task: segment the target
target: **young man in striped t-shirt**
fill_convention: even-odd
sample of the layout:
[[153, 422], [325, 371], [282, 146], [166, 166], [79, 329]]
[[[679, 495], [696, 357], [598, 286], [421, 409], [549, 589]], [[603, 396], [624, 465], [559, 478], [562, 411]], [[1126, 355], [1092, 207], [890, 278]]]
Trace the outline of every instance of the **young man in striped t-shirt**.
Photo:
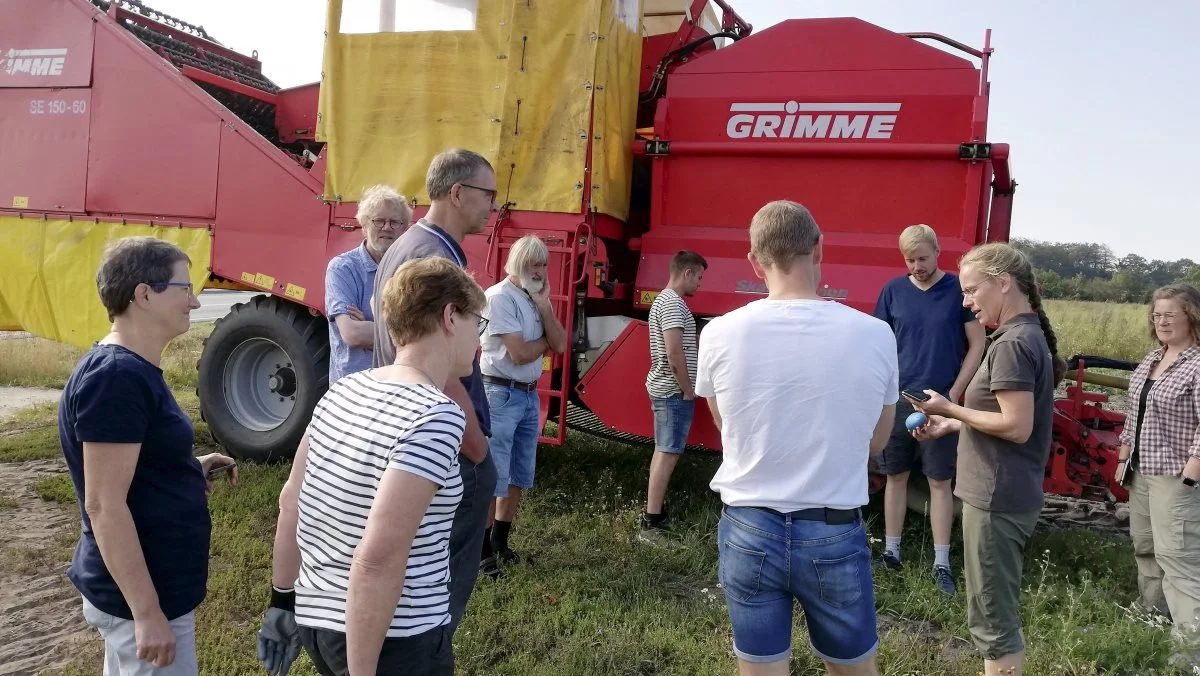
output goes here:
[[664, 502], [671, 475], [686, 444], [694, 412], [694, 383], [696, 375], [697, 351], [697, 333], [694, 317], [683, 298], [694, 294], [700, 286], [707, 263], [703, 257], [693, 251], [683, 250], [675, 254], [671, 261], [669, 282], [652, 304], [648, 318], [651, 364], [645, 383], [654, 415], [655, 451], [651, 462], [646, 510], [639, 517], [639, 539], [650, 544], [665, 544], [665, 525], [667, 517]]
[[483, 323], [484, 292], [465, 270], [443, 257], [406, 261], [387, 282], [379, 305], [397, 354], [391, 364], [354, 373], [337, 381], [317, 405], [282, 492], [273, 561], [272, 601], [258, 637], [259, 658], [271, 673], [286, 672], [301, 643], [322, 676], [373, 673], [453, 674], [450, 547], [452, 522], [464, 491], [458, 452], [468, 423], [463, 407], [442, 391], [445, 382], [471, 373]]

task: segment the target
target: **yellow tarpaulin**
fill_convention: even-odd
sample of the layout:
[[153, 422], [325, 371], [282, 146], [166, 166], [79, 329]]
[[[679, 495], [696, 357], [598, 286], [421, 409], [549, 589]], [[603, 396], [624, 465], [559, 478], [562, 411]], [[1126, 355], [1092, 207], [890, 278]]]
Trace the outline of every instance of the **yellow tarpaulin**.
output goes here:
[[578, 213], [583, 207], [589, 133], [593, 137], [595, 169], [591, 177], [594, 209], [623, 220], [627, 215], [641, 49], [641, 0], [580, 0], [530, 3], [525, 0], [479, 0], [473, 31], [390, 32], [361, 34], [339, 34], [341, 1], [330, 0], [317, 133], [328, 145], [325, 198], [356, 202], [365, 187], [384, 181], [428, 204], [423, 182], [430, 158], [447, 147], [465, 147], [484, 154], [496, 168], [500, 202], [510, 201], [517, 210]]
[[211, 241], [209, 230], [202, 228], [179, 228], [105, 223], [83, 220], [43, 220], [39, 218], [0, 217], [0, 288], [0, 329], [27, 331], [35, 335], [86, 349], [110, 330], [111, 324], [97, 293], [96, 276], [104, 249], [109, 241], [126, 236], [147, 235], [175, 243], [191, 258], [191, 279], [198, 294], [209, 276]]

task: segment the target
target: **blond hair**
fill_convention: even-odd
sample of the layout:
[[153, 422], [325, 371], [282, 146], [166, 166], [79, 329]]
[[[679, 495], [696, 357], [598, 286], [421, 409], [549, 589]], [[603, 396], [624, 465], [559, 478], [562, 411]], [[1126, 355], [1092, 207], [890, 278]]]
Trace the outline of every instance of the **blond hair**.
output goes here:
[[1147, 318], [1149, 323], [1149, 329], [1151, 338], [1162, 344], [1158, 339], [1155, 323], [1153, 317], [1155, 303], [1159, 300], [1171, 299], [1177, 302], [1181, 307], [1188, 321], [1191, 334], [1194, 342], [1200, 343], [1200, 291], [1188, 284], [1182, 283], [1176, 283], [1161, 287], [1154, 292], [1150, 304]]
[[813, 252], [821, 234], [820, 230], [808, 209], [797, 202], [786, 200], [777, 200], [764, 205], [753, 217], [749, 229], [751, 244], [751, 252], [761, 265], [782, 270], [789, 269], [795, 258], [809, 255]]
[[907, 227], [902, 231], [899, 237], [899, 247], [902, 253], [908, 254], [912, 252], [923, 243], [930, 245], [935, 252], [939, 251], [938, 240], [935, 232], [930, 226], [923, 224], [915, 224]]
[[522, 276], [530, 265], [549, 264], [549, 251], [544, 242], [536, 235], [530, 234], [522, 237], [513, 244], [505, 264], [505, 272], [510, 275]]
[[1054, 362], [1054, 382], [1056, 386], [1066, 372], [1066, 363], [1058, 355], [1057, 337], [1043, 308], [1040, 290], [1031, 262], [1023, 252], [1005, 243], [988, 243], [975, 246], [959, 260], [959, 269], [969, 265], [985, 277], [994, 278], [1004, 274], [1010, 275], [1021, 293], [1027, 298], [1031, 308], [1038, 316], [1048, 346]]
[[395, 273], [386, 283], [380, 304], [389, 334], [395, 346], [399, 347], [419, 340], [437, 331], [445, 306], [452, 305], [459, 314], [479, 314], [487, 303], [484, 292], [471, 276], [456, 264], [441, 256], [431, 256], [425, 258], [409, 260], [398, 267]]

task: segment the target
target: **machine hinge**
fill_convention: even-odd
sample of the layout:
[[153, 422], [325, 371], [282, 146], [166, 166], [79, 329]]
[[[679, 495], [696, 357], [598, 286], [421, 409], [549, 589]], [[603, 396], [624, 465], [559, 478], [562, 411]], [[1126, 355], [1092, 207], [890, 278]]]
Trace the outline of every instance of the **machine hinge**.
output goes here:
[[669, 154], [670, 141], [657, 139], [652, 140], [645, 141], [646, 155], [651, 156], [664, 156]]
[[990, 159], [991, 155], [991, 144], [980, 142], [970, 142], [966, 143], [961, 143], [959, 147], [959, 160], [977, 161]]

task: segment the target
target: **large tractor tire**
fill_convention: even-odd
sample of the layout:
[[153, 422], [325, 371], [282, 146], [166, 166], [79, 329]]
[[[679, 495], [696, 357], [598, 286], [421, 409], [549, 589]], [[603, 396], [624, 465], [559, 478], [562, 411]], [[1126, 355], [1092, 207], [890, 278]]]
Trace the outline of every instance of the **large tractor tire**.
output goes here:
[[326, 320], [309, 312], [307, 308], [272, 296], [263, 295], [233, 306], [229, 314], [217, 321], [205, 343], [198, 365], [198, 394], [202, 419], [207, 423], [213, 439], [233, 457], [258, 462], [290, 460], [295, 453], [316, 405], [327, 389], [329, 356], [328, 327]]

